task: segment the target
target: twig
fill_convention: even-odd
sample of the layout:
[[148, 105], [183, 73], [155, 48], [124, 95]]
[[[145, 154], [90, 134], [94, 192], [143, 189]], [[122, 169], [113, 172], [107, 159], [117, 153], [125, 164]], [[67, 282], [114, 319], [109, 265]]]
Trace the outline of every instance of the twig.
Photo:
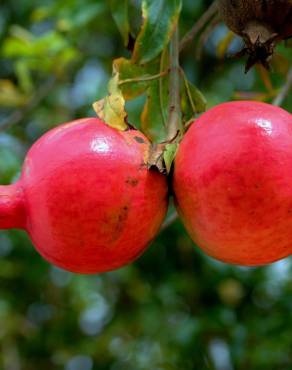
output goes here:
[[221, 20], [219, 16], [219, 14], [216, 14], [202, 33], [199, 38], [198, 43], [196, 54], [197, 61], [198, 60], [200, 60], [203, 52], [203, 48], [208, 39], [210, 35], [218, 24], [219, 24]]
[[173, 34], [170, 46], [170, 67], [169, 90], [170, 97], [169, 102], [168, 131], [167, 139], [170, 140], [177, 136], [177, 132], [181, 129], [181, 119], [180, 96], [180, 77], [179, 54], [179, 32], [177, 27]]
[[53, 87], [56, 81], [56, 77], [54, 76], [49, 78], [37, 91], [33, 96], [26, 106], [22, 109], [18, 110], [14, 112], [9, 116], [3, 119], [0, 123], [0, 131], [6, 130], [12, 126], [21, 122], [28, 113], [38, 106], [41, 101], [47, 96]]
[[292, 68], [291, 66], [287, 75], [287, 79], [285, 84], [283, 86], [278, 94], [273, 101], [272, 104], [276, 106], [281, 106], [284, 101], [288, 95], [289, 92], [292, 86]]
[[[161, 77], [159, 80], [159, 100], [161, 113], [164, 127], [166, 127], [166, 116], [164, 111], [163, 102], [163, 80]], [[162, 71], [164, 69], [165, 57], [167, 49], [165, 48], [162, 53], [161, 55], [160, 64], [160, 71]]]
[[144, 82], [149, 81], [156, 80], [168, 74], [169, 72], [169, 70], [166, 70], [154, 75], [141, 77], [125, 79], [126, 80], [121, 80], [119, 81], [119, 85], [121, 85], [134, 82]]
[[205, 26], [217, 12], [218, 10], [217, 1], [215, 0], [201, 17], [194, 25], [190, 31], [184, 36], [180, 43], [180, 51], [184, 49], [189, 42], [191, 42], [201, 29], [205, 27]]

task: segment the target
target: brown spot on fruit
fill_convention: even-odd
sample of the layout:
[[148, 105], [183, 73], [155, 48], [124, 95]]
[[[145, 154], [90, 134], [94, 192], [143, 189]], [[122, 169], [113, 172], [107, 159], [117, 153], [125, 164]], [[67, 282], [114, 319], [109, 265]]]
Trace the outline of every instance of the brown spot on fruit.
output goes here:
[[129, 208], [126, 204], [120, 211], [118, 216], [116, 226], [112, 236], [112, 241], [118, 239], [121, 234], [122, 233], [125, 226], [125, 224], [127, 220], [129, 211]]
[[134, 136], [134, 140], [137, 142], [143, 144], [141, 143], [145, 143], [145, 142], [143, 138], [138, 136]]
[[139, 180], [135, 178], [131, 177], [128, 177], [126, 181], [126, 183], [134, 187], [138, 185], [137, 184], [139, 183]]

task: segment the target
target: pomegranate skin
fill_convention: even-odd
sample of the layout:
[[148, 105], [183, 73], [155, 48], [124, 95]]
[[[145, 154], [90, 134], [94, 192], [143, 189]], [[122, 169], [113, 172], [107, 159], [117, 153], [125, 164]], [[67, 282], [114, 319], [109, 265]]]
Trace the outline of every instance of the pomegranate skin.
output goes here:
[[[148, 170], [146, 164], [149, 146], [149, 142], [143, 134], [136, 130], [120, 131], [113, 129], [96, 118], [87, 118], [62, 125], [48, 132], [35, 143], [27, 155], [20, 180], [15, 186], [23, 192], [23, 203], [18, 202], [19, 212], [15, 219], [16, 225], [26, 229], [39, 253], [48, 261], [60, 267], [73, 272], [84, 273], [104, 272], [118, 268], [136, 259], [145, 249], [157, 233], [166, 213], [168, 201], [168, 195], [166, 178], [157, 172]], [[21, 217], [25, 213], [25, 219]]]
[[217, 259], [228, 263], [251, 266], [267, 264], [288, 256], [292, 253], [292, 115], [278, 107], [263, 103], [248, 101], [240, 101], [221, 104], [209, 110], [193, 123], [180, 145], [175, 161], [173, 185], [177, 208], [187, 230], [196, 244], [209, 255]]

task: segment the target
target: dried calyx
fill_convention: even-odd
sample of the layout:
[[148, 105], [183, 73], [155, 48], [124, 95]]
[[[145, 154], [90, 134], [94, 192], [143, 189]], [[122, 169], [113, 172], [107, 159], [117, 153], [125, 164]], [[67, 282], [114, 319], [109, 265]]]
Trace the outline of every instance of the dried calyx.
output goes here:
[[256, 63], [261, 63], [264, 67], [269, 68], [269, 62], [274, 50], [276, 44], [281, 41], [292, 37], [292, 0], [217, 0], [219, 12], [223, 20], [232, 31], [242, 37], [245, 43], [244, 49], [237, 55], [240, 56], [247, 54], [248, 58], [246, 66], [246, 72]]

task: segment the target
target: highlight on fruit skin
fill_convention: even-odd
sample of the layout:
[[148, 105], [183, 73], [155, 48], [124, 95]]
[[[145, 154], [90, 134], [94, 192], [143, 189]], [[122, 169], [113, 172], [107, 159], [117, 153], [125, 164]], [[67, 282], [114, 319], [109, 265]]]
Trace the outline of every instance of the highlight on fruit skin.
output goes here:
[[179, 147], [174, 166], [173, 189], [178, 211], [188, 232], [196, 244], [209, 255], [219, 260], [234, 264], [252, 266], [267, 264], [279, 260], [292, 254], [292, 115], [283, 109], [268, 104], [251, 101], [238, 101], [221, 104], [209, 110], [193, 123], [185, 135]]
[[21, 228], [27, 231], [40, 254], [50, 262], [69, 271], [81, 273], [93, 273], [113, 270], [133, 261], [143, 252], [157, 233], [166, 213], [168, 202], [168, 193], [166, 177], [155, 171], [149, 171], [146, 164], [150, 142], [142, 133], [136, 130], [119, 131], [110, 127], [97, 118], [87, 118], [62, 125], [48, 132], [34, 144], [27, 155], [19, 181], [15, 184], [7, 186], [0, 186], [0, 228]]
[[281, 41], [292, 37], [292, 4], [291, 0], [217, 0], [218, 8], [220, 16], [227, 26], [230, 29], [236, 34], [242, 37], [245, 43], [244, 49], [237, 56], [249, 55], [246, 65], [246, 73], [255, 63], [260, 63], [268, 69], [270, 59], [273, 54], [276, 44]]

